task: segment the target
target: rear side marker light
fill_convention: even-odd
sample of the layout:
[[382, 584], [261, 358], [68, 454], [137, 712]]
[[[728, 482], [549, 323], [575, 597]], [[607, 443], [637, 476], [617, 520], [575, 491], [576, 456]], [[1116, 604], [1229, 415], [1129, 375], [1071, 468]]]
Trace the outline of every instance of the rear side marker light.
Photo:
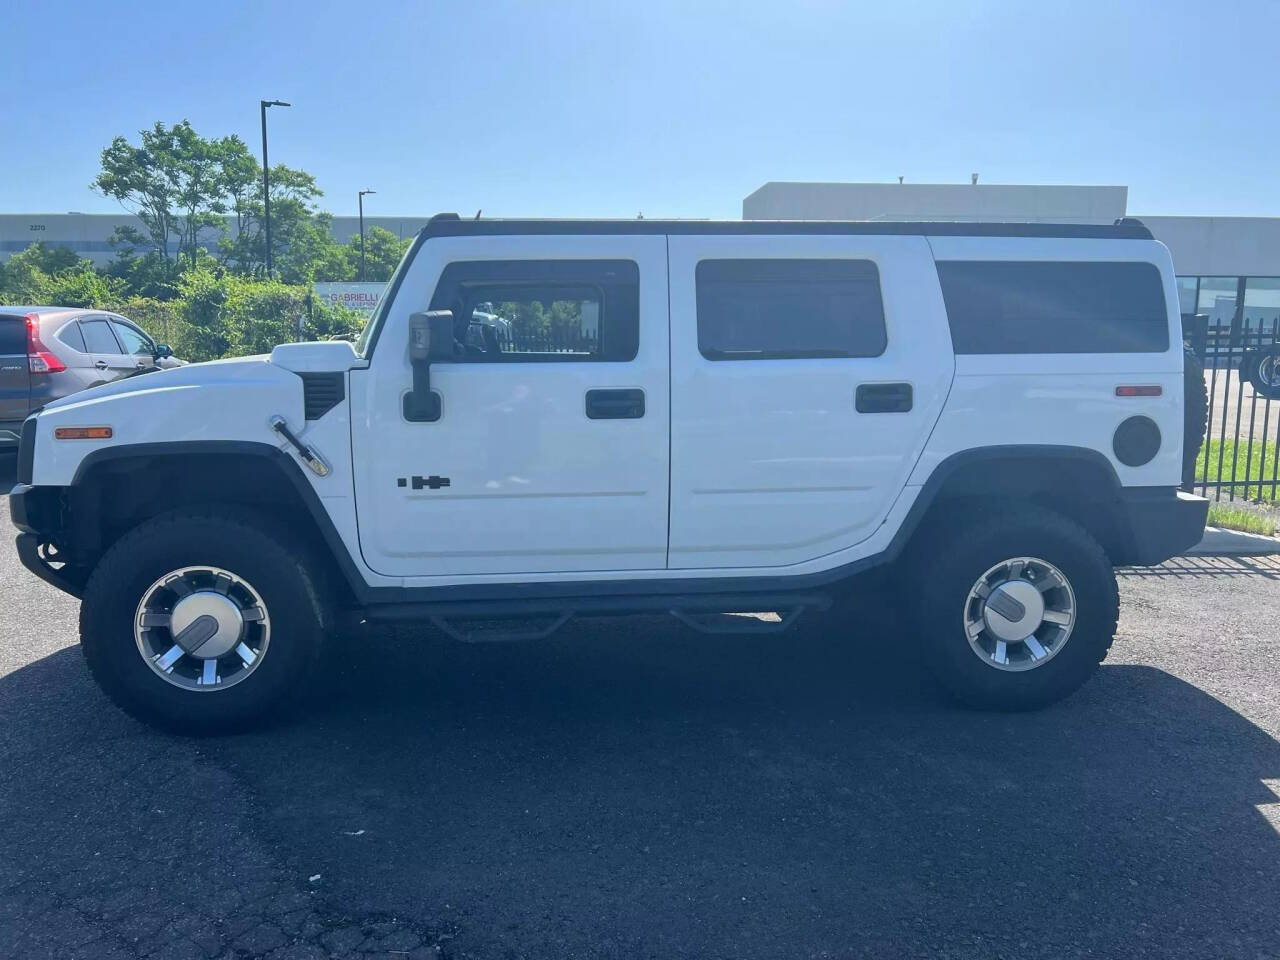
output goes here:
[[67, 368], [42, 342], [39, 331], [39, 315], [32, 313], [25, 316], [27, 332], [29, 372], [35, 374], [47, 374], [64, 372]]
[[113, 428], [106, 426], [98, 427], [60, 427], [55, 429], [54, 434], [56, 439], [63, 440], [70, 440], [81, 439], [94, 440], [111, 439], [113, 435]]
[[1162, 396], [1162, 386], [1158, 385], [1123, 385], [1115, 387], [1115, 395], [1118, 397], [1155, 397]]

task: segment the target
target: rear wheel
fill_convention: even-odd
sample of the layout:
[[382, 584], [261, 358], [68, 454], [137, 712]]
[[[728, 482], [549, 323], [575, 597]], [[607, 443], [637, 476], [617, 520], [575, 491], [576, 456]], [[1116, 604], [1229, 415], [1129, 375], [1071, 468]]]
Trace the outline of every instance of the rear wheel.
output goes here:
[[963, 703], [982, 709], [1018, 710], [1039, 708], [1065, 697], [1086, 681], [1105, 657], [1113, 640], [1118, 617], [1118, 598], [1113, 570], [1102, 548], [1083, 528], [1062, 516], [1030, 505], [969, 507], [966, 516], [938, 525], [924, 535], [911, 560], [918, 590], [917, 623], [927, 663], [942, 684]]
[[319, 654], [322, 629], [319, 599], [305, 554], [284, 531], [274, 529], [266, 519], [228, 511], [179, 511], [148, 521], [123, 537], [102, 557], [86, 586], [81, 609], [81, 646], [95, 679], [112, 700], [138, 719], [177, 733], [215, 733], [242, 730], [259, 722], [308, 686]]

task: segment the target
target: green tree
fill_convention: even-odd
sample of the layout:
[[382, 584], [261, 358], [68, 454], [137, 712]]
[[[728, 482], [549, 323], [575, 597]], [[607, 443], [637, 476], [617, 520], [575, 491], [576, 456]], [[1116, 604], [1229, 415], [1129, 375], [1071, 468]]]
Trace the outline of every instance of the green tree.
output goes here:
[[140, 256], [133, 247], [121, 247], [102, 272], [107, 276], [115, 278], [123, 283], [126, 297], [138, 297], [162, 300], [168, 300], [177, 296], [180, 276], [165, 257], [154, 250], [148, 250]]
[[[330, 233], [331, 215], [319, 211], [317, 201], [324, 194], [311, 174], [281, 164], [273, 167], [270, 174], [272, 253], [273, 266], [278, 277], [288, 283], [308, 283], [316, 277], [318, 264], [334, 264], [338, 247]], [[220, 242], [220, 256], [229, 268], [244, 276], [261, 276], [265, 270], [265, 245], [264, 212], [259, 183], [255, 192], [247, 187], [247, 167], [236, 166], [241, 178], [235, 185], [240, 191], [231, 202], [236, 224], [236, 234]]]
[[116, 278], [101, 275], [94, 270], [90, 261], [85, 260], [78, 266], [64, 271], [50, 278], [44, 291], [42, 302], [51, 305], [82, 308], [101, 307], [120, 298], [124, 289], [124, 284]]
[[43, 241], [35, 241], [19, 254], [15, 254], [10, 260], [10, 264], [28, 264], [51, 276], [67, 270], [77, 268], [90, 261], [80, 257], [73, 251], [66, 247], [50, 245]]
[[[365, 230], [365, 280], [384, 282], [388, 280], [410, 244], [410, 239], [401, 240], [388, 230], [373, 225]], [[317, 279], [336, 280], [359, 280], [360, 257], [360, 237], [358, 233], [350, 238], [344, 246], [346, 269], [345, 276], [322, 277], [317, 272]]]
[[120, 135], [101, 153], [101, 170], [90, 187], [118, 202], [141, 221], [144, 230], [128, 227], [117, 229], [116, 238], [122, 246], [152, 250], [171, 263], [170, 243], [176, 239], [178, 261], [185, 255], [194, 259], [201, 229], [209, 227], [223, 228], [222, 214], [228, 210], [228, 163], [239, 169], [248, 148], [235, 137], [216, 141], [201, 138], [186, 119], [170, 127], [158, 121], [151, 129], [140, 131], [140, 144], [136, 146]]
[[31, 258], [24, 258], [24, 254], [16, 254], [6, 264], [0, 265], [0, 302], [11, 304], [40, 304], [44, 300], [50, 278]]

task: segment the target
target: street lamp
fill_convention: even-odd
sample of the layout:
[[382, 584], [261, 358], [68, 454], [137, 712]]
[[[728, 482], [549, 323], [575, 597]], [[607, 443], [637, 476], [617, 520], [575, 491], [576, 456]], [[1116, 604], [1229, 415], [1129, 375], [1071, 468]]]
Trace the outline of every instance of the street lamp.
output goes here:
[[359, 216], [360, 246], [360, 251], [361, 255], [359, 277], [360, 281], [364, 281], [365, 277], [365, 238], [363, 214], [363, 196], [371, 194], [375, 194], [376, 190], [366, 189], [358, 192]]
[[290, 103], [277, 100], [260, 100], [260, 104], [262, 139], [264, 219], [266, 247], [265, 254], [266, 275], [269, 279], [272, 275], [272, 255], [270, 225], [269, 173], [267, 143], [267, 135], [266, 112], [268, 107], [274, 106], [289, 107]]

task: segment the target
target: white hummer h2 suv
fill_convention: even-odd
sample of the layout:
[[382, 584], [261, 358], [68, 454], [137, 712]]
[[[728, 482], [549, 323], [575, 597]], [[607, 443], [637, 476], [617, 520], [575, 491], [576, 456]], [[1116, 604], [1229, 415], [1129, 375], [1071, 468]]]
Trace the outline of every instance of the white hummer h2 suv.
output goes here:
[[[572, 617], [662, 611], [707, 631], [730, 623], [785, 627], [803, 610], [826, 607], [851, 578], [880, 565], [896, 565], [928, 664], [959, 700], [982, 708], [1027, 709], [1053, 702], [1080, 686], [1108, 653], [1119, 615], [1113, 565], [1158, 564], [1200, 539], [1208, 502], [1179, 492], [1184, 460], [1184, 357], [1171, 255], [1137, 220], [1111, 225], [473, 220], [440, 214], [415, 239], [360, 341], [282, 344], [269, 355], [199, 364], [112, 384], [52, 403], [24, 423], [12, 509], [23, 564], [81, 601], [81, 645], [97, 682], [125, 711], [166, 728], [206, 733], [249, 725], [304, 686], [326, 635], [349, 620], [428, 619], [456, 638], [543, 636]], [[725, 617], [743, 611], [774, 611], [780, 618]]]

